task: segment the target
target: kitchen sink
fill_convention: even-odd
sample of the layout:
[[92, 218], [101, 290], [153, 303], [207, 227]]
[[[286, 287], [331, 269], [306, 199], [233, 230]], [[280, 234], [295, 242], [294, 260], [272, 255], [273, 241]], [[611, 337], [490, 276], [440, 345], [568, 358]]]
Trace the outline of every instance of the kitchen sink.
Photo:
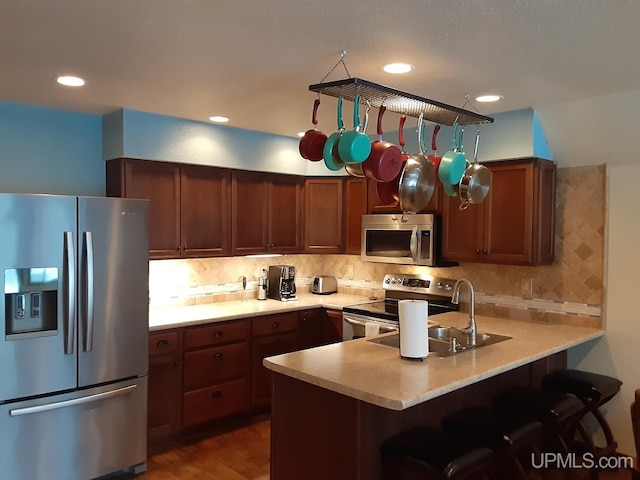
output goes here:
[[[435, 356], [444, 357], [458, 354], [467, 351], [476, 349], [510, 339], [512, 337], [480, 331], [476, 333], [476, 345], [471, 344], [469, 334], [455, 327], [441, 326], [428, 327], [429, 345], [429, 353]], [[370, 342], [396, 348], [399, 348], [399, 334], [369, 340]]]

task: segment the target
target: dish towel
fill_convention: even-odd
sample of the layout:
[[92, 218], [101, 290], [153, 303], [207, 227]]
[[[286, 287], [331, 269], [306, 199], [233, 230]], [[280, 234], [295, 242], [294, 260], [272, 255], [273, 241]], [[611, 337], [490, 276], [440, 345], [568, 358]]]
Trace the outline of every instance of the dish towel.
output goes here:
[[366, 322], [365, 325], [365, 337], [367, 337], [377, 335], [380, 333], [380, 324], [375, 322]]

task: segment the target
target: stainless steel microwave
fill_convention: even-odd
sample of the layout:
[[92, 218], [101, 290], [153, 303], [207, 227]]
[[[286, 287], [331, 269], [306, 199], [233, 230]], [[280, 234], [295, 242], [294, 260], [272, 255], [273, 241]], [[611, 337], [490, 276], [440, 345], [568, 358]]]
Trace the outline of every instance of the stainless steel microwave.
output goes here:
[[438, 245], [437, 217], [432, 214], [375, 214], [375, 215], [362, 215], [362, 240], [361, 257], [362, 261], [412, 265], [435, 266], [439, 264], [437, 257]]

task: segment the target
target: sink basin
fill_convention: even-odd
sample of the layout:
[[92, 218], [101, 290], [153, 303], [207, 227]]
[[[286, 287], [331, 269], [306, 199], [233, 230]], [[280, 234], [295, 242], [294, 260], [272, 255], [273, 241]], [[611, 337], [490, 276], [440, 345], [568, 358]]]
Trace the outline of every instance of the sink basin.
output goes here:
[[[483, 347], [489, 345], [510, 339], [512, 337], [485, 332], [477, 332], [476, 337], [476, 344], [472, 345], [469, 339], [469, 335], [457, 328], [445, 326], [436, 326], [428, 328], [429, 344], [429, 352], [435, 356], [444, 357]], [[368, 340], [371, 342], [392, 347], [399, 348], [399, 334], [390, 336]]]

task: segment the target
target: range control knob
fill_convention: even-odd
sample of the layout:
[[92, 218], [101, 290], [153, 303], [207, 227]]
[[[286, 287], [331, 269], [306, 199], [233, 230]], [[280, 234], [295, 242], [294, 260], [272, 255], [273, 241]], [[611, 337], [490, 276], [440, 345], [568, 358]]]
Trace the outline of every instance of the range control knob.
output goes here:
[[443, 285], [441, 282], [439, 282], [436, 284], [436, 288], [441, 290], [441, 288], [442, 290], [444, 286]]
[[450, 291], [454, 288], [450, 285], [452, 284], [446, 284], [445, 286], [445, 290], [448, 291]]
[[395, 284], [397, 283], [397, 279], [396, 278], [392, 278], [391, 280], [391, 284]]
[[390, 279], [389, 278], [385, 278], [384, 281], [385, 284], [389, 284], [390, 283]]

